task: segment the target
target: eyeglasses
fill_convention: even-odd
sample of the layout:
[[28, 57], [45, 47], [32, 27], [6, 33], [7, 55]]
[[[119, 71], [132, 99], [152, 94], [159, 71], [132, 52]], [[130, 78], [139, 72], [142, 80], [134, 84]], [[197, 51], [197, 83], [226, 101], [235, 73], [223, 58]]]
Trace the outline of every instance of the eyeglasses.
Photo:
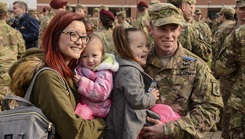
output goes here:
[[81, 40], [83, 44], [87, 44], [89, 42], [90, 38], [91, 37], [85, 36], [80, 36], [77, 32], [67, 31], [62, 31], [62, 33], [70, 35], [70, 39], [71, 41], [76, 43], [81, 37]]

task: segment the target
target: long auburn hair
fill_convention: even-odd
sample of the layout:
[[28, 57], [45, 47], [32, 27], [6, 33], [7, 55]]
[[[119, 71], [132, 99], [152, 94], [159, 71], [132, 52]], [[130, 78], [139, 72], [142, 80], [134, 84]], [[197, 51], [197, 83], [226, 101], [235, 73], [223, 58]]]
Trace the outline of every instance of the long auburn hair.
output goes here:
[[66, 79], [74, 77], [72, 69], [76, 66], [77, 62], [77, 60], [76, 59], [72, 59], [67, 66], [64, 61], [64, 58], [60, 50], [59, 49], [58, 44], [59, 38], [62, 32], [71, 22], [76, 21], [82, 21], [85, 25], [85, 21], [83, 17], [78, 14], [68, 11], [64, 11], [66, 12], [61, 12], [54, 17], [49, 24], [44, 33], [42, 39], [43, 49], [46, 54], [46, 64], [50, 67], [57, 71], [60, 75]]

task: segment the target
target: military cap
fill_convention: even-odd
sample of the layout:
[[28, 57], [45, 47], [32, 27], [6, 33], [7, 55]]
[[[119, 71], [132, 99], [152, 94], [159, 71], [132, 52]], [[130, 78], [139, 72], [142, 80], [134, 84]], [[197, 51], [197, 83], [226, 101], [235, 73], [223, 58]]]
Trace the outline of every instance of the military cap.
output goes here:
[[44, 12], [48, 11], [48, 7], [44, 7], [42, 10], [42, 12]]
[[196, 4], [196, 0], [167, 0], [167, 2], [175, 5], [179, 5], [185, 2], [187, 2], [194, 5]]
[[38, 13], [36, 10], [30, 10], [27, 12], [33, 14]]
[[142, 1], [141, 1], [137, 4], [137, 8], [143, 6], [148, 8], [148, 6], [146, 2]]
[[124, 11], [119, 11], [121, 12], [117, 12], [117, 16], [121, 16], [125, 18], [126, 18], [126, 12]]
[[63, 6], [67, 6], [65, 5], [69, 2], [68, 1], [60, 0], [51, 0], [50, 4], [51, 8], [56, 9], [62, 8]]
[[220, 12], [217, 14], [222, 15], [220, 14], [234, 15], [235, 13], [235, 9], [232, 7], [225, 7], [221, 8]]
[[0, 2], [0, 10], [7, 11], [7, 4], [3, 2]]
[[183, 16], [178, 8], [173, 5], [169, 3], [158, 3], [150, 6], [148, 10], [150, 17], [150, 19], [154, 26], [162, 26], [168, 24], [177, 24], [182, 26], [183, 24]]
[[108, 12], [109, 8], [107, 6], [103, 5], [101, 5], [100, 8], [101, 9], [107, 10]]
[[160, 3], [160, 1], [158, 0], [151, 0], [148, 4], [149, 6], [155, 4], [156, 3]]
[[245, 7], [245, 0], [236, 0], [236, 7]]
[[195, 15], [198, 15], [202, 13], [201, 10], [202, 9], [197, 8], [195, 11]]
[[108, 10], [102, 9], [100, 11], [100, 16], [104, 16], [108, 17], [114, 21], [115, 19], [115, 18], [112, 12]]
[[93, 8], [93, 12], [99, 12], [101, 10], [98, 8]]

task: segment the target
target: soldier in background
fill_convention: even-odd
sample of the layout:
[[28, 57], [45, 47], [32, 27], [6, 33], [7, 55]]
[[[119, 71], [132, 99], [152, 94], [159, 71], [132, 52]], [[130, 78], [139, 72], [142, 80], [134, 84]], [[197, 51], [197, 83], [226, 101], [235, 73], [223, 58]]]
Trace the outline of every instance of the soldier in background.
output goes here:
[[51, 0], [50, 4], [51, 8], [50, 12], [45, 16], [44, 16], [40, 25], [39, 33], [38, 42], [38, 47], [41, 48], [42, 48], [42, 36], [48, 25], [54, 16], [60, 12], [62, 12], [66, 10], [66, 5], [68, 2], [64, 0]]
[[99, 27], [98, 31], [93, 32], [98, 35], [102, 40], [104, 44], [105, 48], [105, 52], [107, 53], [116, 54], [116, 51], [114, 47], [113, 36], [112, 38], [113, 30], [113, 25], [115, 18], [112, 12], [108, 10], [101, 9], [100, 12], [100, 16]]
[[220, 26], [220, 22], [218, 18], [219, 17], [218, 14], [215, 14], [215, 18], [209, 23], [210, 25], [210, 26], [213, 36], [216, 31], [217, 31], [219, 26]]
[[[8, 74], [8, 71], [11, 65], [15, 63], [22, 53], [26, 50], [25, 43], [23, 39], [22, 34], [17, 30], [10, 27], [6, 22], [6, 21], [8, 17], [7, 8], [7, 4], [2, 2], [0, 2], [0, 103], [2, 99], [6, 94], [12, 94], [9, 87], [10, 81], [11, 79]], [[1, 102], [0, 105], [0, 112], [2, 108]]]
[[149, 20], [150, 18], [148, 14], [148, 6], [146, 2], [142, 1], [140, 1], [139, 3], [138, 1], [137, 7], [137, 11], [136, 15], [137, 15], [136, 21], [135, 19], [132, 23], [132, 27], [137, 28], [143, 30], [147, 37], [149, 44], [151, 44], [152, 40], [152, 39], [148, 34]]
[[[241, 134], [241, 126], [245, 125], [244, 123], [243, 123], [245, 119], [242, 119], [242, 114], [244, 117], [244, 109], [240, 109], [240, 107], [244, 107], [244, 101], [245, 103], [244, 94], [244, 79], [243, 75], [244, 67], [244, 55], [243, 57], [244, 51], [244, 40], [245, 42], [244, 35], [245, 34], [244, 27], [239, 29], [240, 26], [244, 26], [245, 22], [245, 0], [236, 0], [236, 6], [235, 10], [237, 15], [237, 22], [229, 25], [224, 28], [221, 28], [216, 32], [217, 36], [216, 40], [221, 39], [223, 40], [215, 42], [223, 46], [216, 46], [220, 48], [219, 49], [215, 58], [215, 62], [213, 66], [214, 74], [215, 72], [216, 77], [220, 79], [221, 91], [223, 99], [224, 104], [222, 126], [222, 137], [225, 139], [234, 138], [244, 138], [244, 134], [245, 130], [243, 126], [243, 136], [239, 137], [239, 134]], [[241, 93], [240, 96], [235, 93]], [[231, 103], [230, 101], [235, 101]]]
[[85, 8], [82, 4], [77, 4], [75, 8], [75, 13], [79, 14], [83, 17], [86, 18], [87, 14], [87, 12]]
[[[217, 70], [217, 75], [221, 77], [226, 78], [226, 80], [233, 80], [233, 84], [229, 85], [230, 89], [230, 93], [229, 97], [227, 101], [226, 112], [230, 121], [229, 125], [229, 129], [227, 130], [224, 138], [240, 139], [244, 139], [245, 137], [245, 75], [245, 25], [242, 25], [241, 27], [237, 29], [228, 36], [225, 40], [224, 45], [223, 47], [227, 49], [222, 50], [219, 55], [219, 59], [217, 61], [215, 66]], [[222, 133], [222, 138], [224, 135], [224, 133]], [[245, 4], [244, 2], [244, 6], [245, 8]]]
[[182, 18], [184, 23], [183, 28], [179, 37], [179, 40], [183, 47], [187, 49], [201, 58], [206, 62], [209, 62], [211, 59], [212, 50], [211, 45], [207, 42], [205, 40], [201, 32], [195, 28], [189, 23], [187, 21], [193, 20], [193, 16], [196, 2], [196, 0], [168, 0], [167, 2], [172, 4], [174, 5], [182, 11], [183, 18]]
[[[212, 32], [209, 26], [204, 22], [200, 20], [198, 21], [193, 18], [197, 15], [195, 15], [195, 14], [197, 10], [199, 11], [198, 13], [201, 18], [201, 13], [201, 9], [197, 9], [196, 11], [195, 9], [194, 17], [192, 18], [191, 18], [190, 22], [193, 26], [195, 28], [202, 34], [203, 38], [203, 40], [211, 46], [212, 40]], [[211, 63], [208, 65], [211, 67]], [[211, 62], [211, 58], [210, 61]]]
[[201, 22], [202, 14], [201, 9], [197, 8], [195, 11], [194, 15], [194, 19], [199, 22], [200, 20]]
[[132, 26], [127, 22], [126, 17], [126, 12], [124, 11], [119, 11], [121, 12], [117, 12], [117, 22], [118, 24], [116, 25], [120, 25], [124, 27], [125, 28], [131, 28]]
[[89, 21], [90, 21], [90, 23], [93, 29], [93, 31], [97, 31], [98, 29], [99, 19], [99, 15], [100, 9], [98, 8], [94, 8], [93, 10], [93, 14]]
[[212, 66], [211, 68], [216, 78], [218, 78], [215, 73], [216, 72], [214, 67], [217, 57], [218, 54], [221, 49], [222, 46], [226, 37], [234, 30], [236, 26], [236, 22], [234, 21], [235, 9], [231, 7], [223, 7], [218, 14], [219, 16], [219, 20], [221, 24], [218, 28], [218, 30], [214, 33], [212, 43], [212, 55], [213, 53], [212, 60]]
[[214, 78], [207, 64], [200, 58], [194, 54], [182, 47], [181, 43], [178, 40], [183, 25], [182, 14], [178, 8], [169, 3], [158, 3], [149, 7], [149, 14], [151, 18], [151, 25], [148, 33], [154, 36], [154, 47], [149, 53], [145, 70], [157, 83], [160, 95], [159, 103], [169, 105], [176, 112], [181, 115], [180, 119], [163, 124], [158, 120], [147, 118], [149, 122], [153, 123], [153, 126], [145, 127], [143, 129], [144, 133], [144, 137], [151, 138], [160, 138], [183, 139], [203, 138], [206, 134], [218, 120], [220, 110], [223, 105], [221, 94], [220, 94], [218, 81]]

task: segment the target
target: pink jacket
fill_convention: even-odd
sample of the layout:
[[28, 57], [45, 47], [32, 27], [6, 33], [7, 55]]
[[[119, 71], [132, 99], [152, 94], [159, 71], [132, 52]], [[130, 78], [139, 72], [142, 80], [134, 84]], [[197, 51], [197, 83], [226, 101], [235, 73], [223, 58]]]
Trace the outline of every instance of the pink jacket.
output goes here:
[[98, 117], [105, 118], [107, 115], [110, 109], [111, 105], [111, 101], [109, 97], [111, 92], [113, 88], [113, 72], [115, 72], [118, 70], [119, 66], [118, 62], [115, 59], [114, 55], [106, 53], [104, 59], [101, 64], [100, 64], [92, 70], [85, 68], [80, 66], [76, 67], [77, 73], [81, 76], [82, 76], [79, 82], [78, 87], [78, 93], [81, 94], [80, 98], [80, 102], [81, 104], [85, 104], [92, 110], [92, 114], [94, 117]]

